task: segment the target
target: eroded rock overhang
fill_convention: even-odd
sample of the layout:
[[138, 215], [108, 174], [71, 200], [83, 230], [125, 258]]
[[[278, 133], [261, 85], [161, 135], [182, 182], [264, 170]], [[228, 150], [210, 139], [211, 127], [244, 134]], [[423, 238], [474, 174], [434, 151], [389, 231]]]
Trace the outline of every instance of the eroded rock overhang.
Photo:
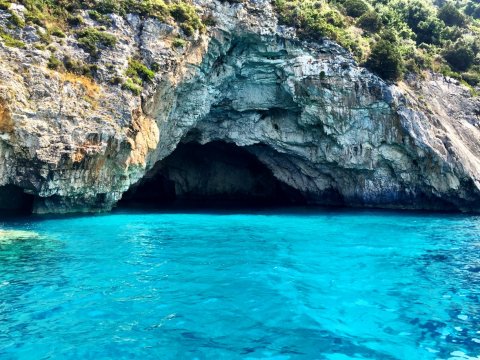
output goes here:
[[[175, 89], [174, 110], [166, 115], [157, 113], [155, 101], [147, 103], [145, 109], [152, 116], [165, 120], [160, 122], [160, 146], [156, 152], [156, 159], [168, 156], [180, 141], [204, 144], [221, 141], [247, 149], [268, 168], [279, 182], [296, 190], [311, 204], [442, 210], [474, 210], [479, 191], [461, 168], [442, 157], [430, 143], [436, 141], [427, 124], [414, 124], [431, 120], [417, 109], [406, 114], [407, 99], [396, 88], [388, 85], [364, 69], [359, 68], [345, 52], [334, 44], [326, 42], [324, 46], [306, 50], [298, 43], [276, 36], [261, 36], [252, 34], [213, 41], [201, 65]], [[418, 136], [418, 126], [425, 127], [424, 132]], [[416, 127], [417, 133], [413, 132], [407, 127]]]

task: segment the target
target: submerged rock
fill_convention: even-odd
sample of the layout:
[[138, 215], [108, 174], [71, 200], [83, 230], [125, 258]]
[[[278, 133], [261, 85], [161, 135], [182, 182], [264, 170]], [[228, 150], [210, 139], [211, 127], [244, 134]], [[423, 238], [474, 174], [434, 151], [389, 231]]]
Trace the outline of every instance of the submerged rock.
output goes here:
[[[260, 1], [234, 5], [216, 1], [196, 1], [201, 9], [215, 20], [215, 25], [180, 48], [172, 45], [177, 30], [153, 19], [143, 20], [137, 16], [113, 17], [114, 26], [109, 29], [119, 40], [115, 48], [102, 50], [97, 63], [98, 83], [47, 69], [49, 52], [31, 48], [19, 49], [0, 46], [0, 141], [0, 186], [14, 185], [34, 198], [31, 210], [36, 213], [109, 211], [130, 188], [158, 175], [165, 159], [182, 143], [224, 142], [241, 147], [254, 156], [281, 183], [299, 193], [309, 203], [373, 207], [475, 211], [480, 210], [480, 100], [472, 97], [466, 88], [434, 74], [392, 86], [356, 64], [349, 54], [335, 43], [325, 40], [315, 44], [300, 42], [292, 31], [279, 25], [269, 2]], [[113, 80], [125, 73], [130, 58], [139, 56], [159, 69], [153, 82], [145, 86], [141, 98], [123, 89]], [[57, 50], [57, 54], [83, 60], [87, 55], [77, 46], [75, 38], [71, 37]], [[182, 189], [180, 173], [177, 187]]]
[[38, 233], [32, 231], [14, 230], [0, 230], [0, 244], [11, 243], [11, 242], [27, 240], [38, 239], [41, 237]]

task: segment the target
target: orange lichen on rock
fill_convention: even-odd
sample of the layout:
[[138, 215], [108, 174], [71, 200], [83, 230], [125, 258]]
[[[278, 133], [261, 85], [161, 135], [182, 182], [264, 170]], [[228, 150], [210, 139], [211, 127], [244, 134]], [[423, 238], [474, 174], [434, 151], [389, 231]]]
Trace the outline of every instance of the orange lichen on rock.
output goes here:
[[85, 157], [85, 153], [83, 149], [77, 149], [73, 155], [72, 154], [72, 159], [73, 163], [80, 163]]
[[157, 147], [159, 140], [159, 129], [157, 123], [151, 118], [144, 116], [141, 111], [134, 111], [132, 115], [133, 117], [133, 122], [131, 126], [128, 130], [128, 135], [132, 151], [130, 156], [127, 161], [127, 165], [145, 165], [148, 154]]
[[0, 101], [0, 133], [12, 133], [14, 129], [14, 124], [10, 111], [6, 105], [1, 99]]
[[83, 161], [86, 157], [86, 156], [90, 156], [98, 154], [100, 152], [101, 146], [90, 141], [87, 141], [77, 148], [75, 152], [72, 154], [71, 158], [74, 164], [75, 163], [79, 163]]
[[84, 89], [85, 95], [92, 99], [97, 98], [100, 91], [100, 86], [92, 79], [88, 77], [84, 76], [77, 75], [72, 73], [59, 73], [61, 78], [64, 82], [68, 82], [79, 85]]

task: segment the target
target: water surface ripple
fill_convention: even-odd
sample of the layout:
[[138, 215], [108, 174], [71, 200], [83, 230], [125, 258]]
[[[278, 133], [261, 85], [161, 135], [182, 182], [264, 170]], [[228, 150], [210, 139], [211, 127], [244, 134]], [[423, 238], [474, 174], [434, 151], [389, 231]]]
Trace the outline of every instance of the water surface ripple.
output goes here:
[[41, 237], [29, 239], [0, 239], [0, 359], [298, 359], [413, 359], [480, 359], [480, 216], [341, 211], [335, 212], [289, 211], [254, 213], [135, 213], [53, 219], [24, 218], [0, 221], [0, 229], [36, 231]]

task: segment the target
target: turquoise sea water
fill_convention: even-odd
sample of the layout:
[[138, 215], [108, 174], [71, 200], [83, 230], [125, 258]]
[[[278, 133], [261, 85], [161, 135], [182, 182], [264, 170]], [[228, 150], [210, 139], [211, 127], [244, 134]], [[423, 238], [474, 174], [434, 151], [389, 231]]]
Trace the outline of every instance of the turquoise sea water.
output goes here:
[[53, 219], [29, 218], [0, 221], [0, 229], [30, 230], [40, 234], [40, 238], [0, 242], [0, 359], [7, 359], [397, 359], [480, 359], [480, 217], [458, 215], [339, 211], [330, 212], [289, 211], [285, 212], [184, 214], [180, 213], [141, 213]]

